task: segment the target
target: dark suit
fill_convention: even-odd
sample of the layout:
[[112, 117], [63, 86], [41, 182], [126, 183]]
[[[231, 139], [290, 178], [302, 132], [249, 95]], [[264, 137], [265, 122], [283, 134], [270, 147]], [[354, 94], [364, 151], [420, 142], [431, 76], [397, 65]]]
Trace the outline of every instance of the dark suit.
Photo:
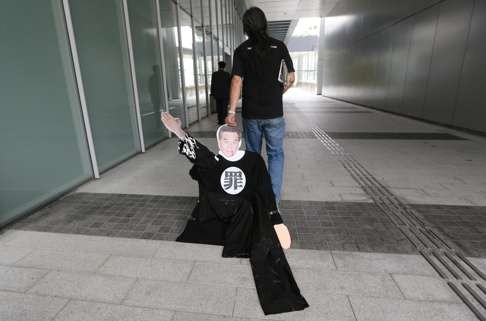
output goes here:
[[218, 116], [218, 123], [221, 125], [225, 123], [225, 119], [227, 115], [227, 111], [229, 100], [230, 85], [231, 81], [231, 77], [229, 73], [225, 71], [220, 69], [212, 74], [211, 85], [211, 96], [215, 97]]

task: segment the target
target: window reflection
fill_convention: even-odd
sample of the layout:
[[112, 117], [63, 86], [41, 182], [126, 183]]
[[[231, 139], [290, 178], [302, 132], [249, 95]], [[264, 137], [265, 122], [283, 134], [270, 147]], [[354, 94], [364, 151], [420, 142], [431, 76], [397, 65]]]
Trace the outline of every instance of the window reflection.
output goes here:
[[183, 10], [179, 10], [180, 18], [180, 25], [183, 60], [183, 64], [185, 87], [187, 115], [189, 124], [197, 121], [197, 105], [196, 98], [195, 75], [193, 53], [193, 40], [192, 36], [193, 30], [191, 26], [191, 17]]
[[164, 52], [164, 57], [167, 83], [166, 81], [166, 86], [168, 101], [169, 112], [176, 117], [180, 118], [183, 124], [186, 124], [185, 114], [183, 105], [182, 92], [182, 87], [180, 67], [179, 45], [177, 29], [176, 10], [175, 4], [170, 1], [160, 1], [161, 19], [161, 35], [162, 45]]

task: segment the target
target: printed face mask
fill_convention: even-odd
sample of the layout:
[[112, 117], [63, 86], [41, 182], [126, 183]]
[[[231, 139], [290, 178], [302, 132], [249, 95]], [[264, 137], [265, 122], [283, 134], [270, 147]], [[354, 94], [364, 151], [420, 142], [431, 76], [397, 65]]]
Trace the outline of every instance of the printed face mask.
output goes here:
[[241, 140], [239, 134], [235, 132], [227, 132], [223, 131], [220, 135], [221, 128], [228, 125], [223, 125], [218, 128], [217, 135], [218, 146], [221, 154], [226, 157], [229, 158], [233, 157], [239, 149], [241, 145]]

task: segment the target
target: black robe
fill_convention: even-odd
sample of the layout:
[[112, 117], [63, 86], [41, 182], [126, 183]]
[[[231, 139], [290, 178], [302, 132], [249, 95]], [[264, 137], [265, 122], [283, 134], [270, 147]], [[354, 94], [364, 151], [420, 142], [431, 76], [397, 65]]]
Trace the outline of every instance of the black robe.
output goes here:
[[179, 140], [179, 152], [187, 157], [194, 164], [189, 175], [199, 183], [199, 198], [185, 229], [176, 241], [184, 242], [223, 245], [222, 257], [249, 257], [257, 292], [262, 309], [266, 315], [301, 310], [309, 305], [300, 293], [273, 226], [283, 222], [276, 205], [270, 178], [262, 157], [257, 153], [246, 151], [241, 159], [234, 161], [229, 161], [221, 155], [216, 155], [188, 134], [185, 140]]

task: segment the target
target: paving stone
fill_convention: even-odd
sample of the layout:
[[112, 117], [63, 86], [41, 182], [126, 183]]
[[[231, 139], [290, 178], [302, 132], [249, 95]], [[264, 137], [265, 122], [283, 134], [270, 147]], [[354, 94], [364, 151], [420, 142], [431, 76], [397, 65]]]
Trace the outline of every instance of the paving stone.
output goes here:
[[108, 254], [124, 256], [145, 257], [152, 257], [155, 253], [160, 244], [155, 241], [94, 236], [83, 235], [41, 232], [35, 231], [21, 231], [11, 230], [5, 241], [7, 245], [19, 247], [25, 247], [35, 249], [50, 250], [68, 252], [86, 252]]
[[234, 317], [222, 316], [208, 314], [184, 312], [176, 311], [174, 317], [171, 321], [257, 321], [262, 319], [251, 319]]
[[32, 269], [16, 267], [6, 266], [0, 266], [0, 290], [9, 290], [14, 291], [23, 292], [32, 287], [34, 284], [49, 272], [45, 270]]
[[213, 285], [176, 282], [164, 281], [142, 280], [138, 280], [123, 303], [129, 305], [182, 311], [193, 312], [198, 312], [221, 315], [231, 316], [232, 314], [236, 291], [235, 287]]
[[[13, 264], [18, 261], [24, 257], [32, 251], [32, 249], [28, 248], [15, 247], [13, 246], [4, 245], [0, 243], [0, 259], [0, 264], [4, 265], [8, 265]], [[0, 237], [0, 242], [1, 242], [2, 239]]]
[[68, 300], [60, 298], [39, 296], [9, 292], [4, 292], [0, 291], [0, 320], [5, 321], [49, 321], [64, 307]]
[[82, 271], [96, 271], [101, 265], [109, 256], [108, 254], [104, 254], [84, 252], [73, 252], [45, 250], [35, 250], [15, 264], [16, 266], [33, 267], [47, 269], [69, 270]]
[[174, 311], [159, 310], [125, 306], [110, 304], [87, 302], [72, 300], [67, 305], [57, 316], [54, 321], [135, 321], [171, 321], [174, 314]]
[[472, 263], [484, 273], [486, 274], [486, 258], [468, 258], [471, 262]]
[[332, 255], [338, 270], [347, 271], [359, 271], [377, 273], [402, 273], [437, 276], [437, 274], [434, 270], [423, 257], [416, 255], [390, 254], [376, 253], [347, 252], [332, 251]]
[[[47, 231], [93, 235], [166, 240], [174, 240], [182, 230], [195, 202], [196, 198], [188, 197], [145, 195], [116, 194], [76, 193], [58, 201], [13, 225], [12, 228], [21, 228], [25, 230]], [[305, 249], [336, 250], [416, 254], [416, 249], [385, 216], [375, 204], [367, 202], [328, 202], [283, 200], [280, 205], [284, 220], [288, 225], [294, 240], [293, 246]], [[412, 205], [423, 217], [457, 244], [469, 256], [486, 256], [486, 243], [483, 236], [486, 229], [486, 221], [484, 217], [486, 207], [430, 205]], [[332, 227], [341, 232], [344, 237], [329, 242], [328, 227]], [[109, 222], [121, 222], [114, 225]], [[137, 249], [136, 253], [143, 253]]]
[[477, 321], [477, 319], [467, 307], [462, 304], [457, 304], [440, 302], [426, 302], [403, 300], [399, 300], [380, 298], [368, 298], [351, 296], [350, 301], [358, 321], [411, 321]]
[[347, 298], [345, 295], [332, 294], [315, 291], [306, 291], [302, 293], [310, 307], [300, 311], [269, 315], [265, 316], [262, 310], [255, 290], [252, 289], [238, 288], [237, 296], [234, 315], [240, 317], [246, 317], [262, 319], [298, 321], [319, 321], [323, 320], [336, 321], [355, 321], [355, 319]]
[[406, 299], [415, 300], [446, 301], [459, 303], [461, 301], [453, 291], [449, 287], [444, 280], [425, 276], [394, 274], [392, 276]]
[[238, 264], [240, 263], [240, 259], [234, 258], [222, 258], [222, 246], [176, 242], [163, 242], [160, 246], [155, 254], [155, 258], [166, 258], [186, 260], [205, 261], [209, 261]]
[[76, 299], [110, 303], [120, 303], [126, 295], [136, 279], [134, 279], [116, 276], [104, 275], [80, 272], [76, 273], [72, 272], [62, 272], [52, 271], [27, 292], [29, 293], [52, 296], [56, 296]]
[[110, 257], [98, 271], [101, 273], [136, 278], [141, 278], [157, 280], [183, 281], [187, 279], [194, 265], [194, 263], [190, 261], [167, 259], [151, 259], [127, 257], [118, 257]]
[[294, 268], [292, 270], [295, 278], [301, 290], [305, 291], [309, 290], [327, 293], [331, 293], [351, 295], [357, 295], [392, 298], [402, 298], [401, 293], [390, 275], [386, 274], [346, 272], [342, 272], [322, 269], [308, 269]]
[[252, 271], [249, 265], [244, 265], [226, 264], [207, 262], [196, 262], [188, 280], [190, 282], [197, 283], [216, 284], [251, 288], [255, 288]]

